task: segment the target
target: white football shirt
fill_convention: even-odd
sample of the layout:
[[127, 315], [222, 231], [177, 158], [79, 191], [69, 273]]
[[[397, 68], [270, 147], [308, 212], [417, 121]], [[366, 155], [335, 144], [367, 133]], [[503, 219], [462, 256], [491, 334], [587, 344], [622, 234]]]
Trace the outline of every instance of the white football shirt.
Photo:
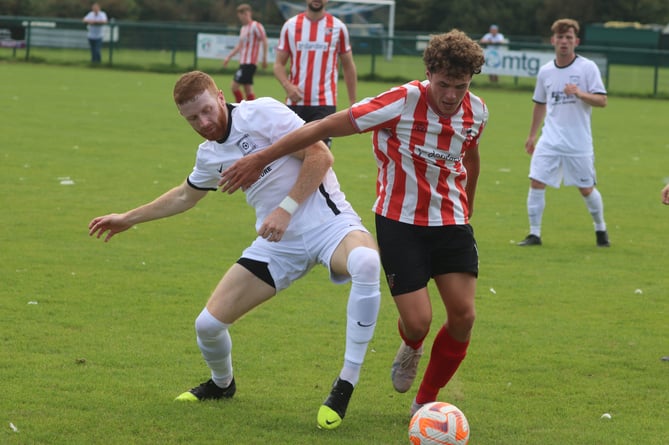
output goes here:
[[565, 67], [559, 67], [552, 61], [542, 66], [538, 73], [533, 97], [533, 101], [540, 104], [546, 104], [546, 115], [536, 149], [540, 151], [566, 155], [590, 155], [594, 152], [591, 125], [591, 116], [592, 106], [572, 95], [566, 95], [563, 90], [568, 83], [575, 84], [583, 91], [594, 94], [607, 94], [597, 65], [592, 61], [582, 56], [577, 56], [571, 64]]
[[[216, 190], [221, 172], [237, 160], [248, 154], [265, 149], [284, 135], [302, 126], [305, 122], [285, 105], [274, 99], [267, 97], [249, 101], [243, 101], [237, 105], [228, 104], [229, 115], [228, 132], [222, 141], [204, 141], [198, 148], [195, 165], [188, 179], [188, 183], [194, 188], [206, 190]], [[287, 196], [295, 183], [302, 165], [302, 161], [292, 156], [284, 156], [266, 166], [258, 180], [244, 192], [248, 203], [256, 210], [256, 230], [268, 214], [278, 207], [279, 203]], [[341, 212], [353, 212], [352, 208], [345, 198], [333, 170], [329, 168], [319, 189], [302, 202], [293, 215], [284, 237], [287, 239], [321, 225]]]

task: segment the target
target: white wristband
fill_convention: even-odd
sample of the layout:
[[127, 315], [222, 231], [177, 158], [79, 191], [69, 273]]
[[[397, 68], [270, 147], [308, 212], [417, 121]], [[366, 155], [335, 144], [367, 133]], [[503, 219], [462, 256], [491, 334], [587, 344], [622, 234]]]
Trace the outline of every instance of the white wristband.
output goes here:
[[291, 215], [293, 215], [293, 214], [298, 207], [298, 203], [293, 199], [289, 196], [287, 196], [280, 202], [279, 207], [283, 209]]

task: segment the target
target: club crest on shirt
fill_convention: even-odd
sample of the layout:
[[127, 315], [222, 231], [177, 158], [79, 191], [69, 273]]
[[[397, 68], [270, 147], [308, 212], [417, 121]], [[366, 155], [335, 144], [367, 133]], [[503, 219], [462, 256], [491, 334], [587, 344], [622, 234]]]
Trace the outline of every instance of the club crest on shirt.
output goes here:
[[236, 143], [241, 152], [246, 155], [256, 150], [257, 148], [256, 144], [251, 140], [250, 134], [246, 134], [240, 138]]
[[426, 133], [427, 131], [427, 126], [425, 123], [421, 122], [415, 122], [413, 125], [412, 131], [423, 133]]
[[478, 132], [474, 129], [470, 127], [468, 128], [462, 128], [460, 132], [463, 137], [465, 138], [465, 143], [469, 143], [477, 136]]

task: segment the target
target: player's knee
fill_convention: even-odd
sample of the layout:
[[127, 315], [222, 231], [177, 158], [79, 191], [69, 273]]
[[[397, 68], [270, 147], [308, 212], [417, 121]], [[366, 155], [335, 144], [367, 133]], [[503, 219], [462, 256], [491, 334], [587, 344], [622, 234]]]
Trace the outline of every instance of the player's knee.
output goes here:
[[448, 315], [448, 322], [450, 327], [461, 333], [470, 332], [473, 328], [476, 317], [475, 311], [472, 309], [470, 310], [464, 310], [453, 313]]
[[380, 260], [378, 252], [374, 249], [365, 246], [361, 246], [353, 249], [349, 254], [347, 261], [347, 268], [351, 277], [353, 282], [366, 283], [370, 283], [379, 282], [380, 272]]
[[207, 308], [204, 308], [195, 321], [195, 328], [197, 336], [202, 339], [218, 337], [227, 327], [227, 325], [219, 321], [209, 312]]

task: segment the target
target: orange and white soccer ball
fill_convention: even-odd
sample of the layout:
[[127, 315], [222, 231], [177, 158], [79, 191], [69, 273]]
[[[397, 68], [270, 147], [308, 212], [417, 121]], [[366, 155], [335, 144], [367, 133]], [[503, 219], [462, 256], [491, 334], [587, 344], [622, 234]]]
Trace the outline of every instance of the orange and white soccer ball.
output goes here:
[[409, 438], [412, 445], [468, 445], [470, 433], [468, 422], [463, 412], [454, 405], [443, 402], [433, 402], [423, 406], [412, 418], [409, 425]]

